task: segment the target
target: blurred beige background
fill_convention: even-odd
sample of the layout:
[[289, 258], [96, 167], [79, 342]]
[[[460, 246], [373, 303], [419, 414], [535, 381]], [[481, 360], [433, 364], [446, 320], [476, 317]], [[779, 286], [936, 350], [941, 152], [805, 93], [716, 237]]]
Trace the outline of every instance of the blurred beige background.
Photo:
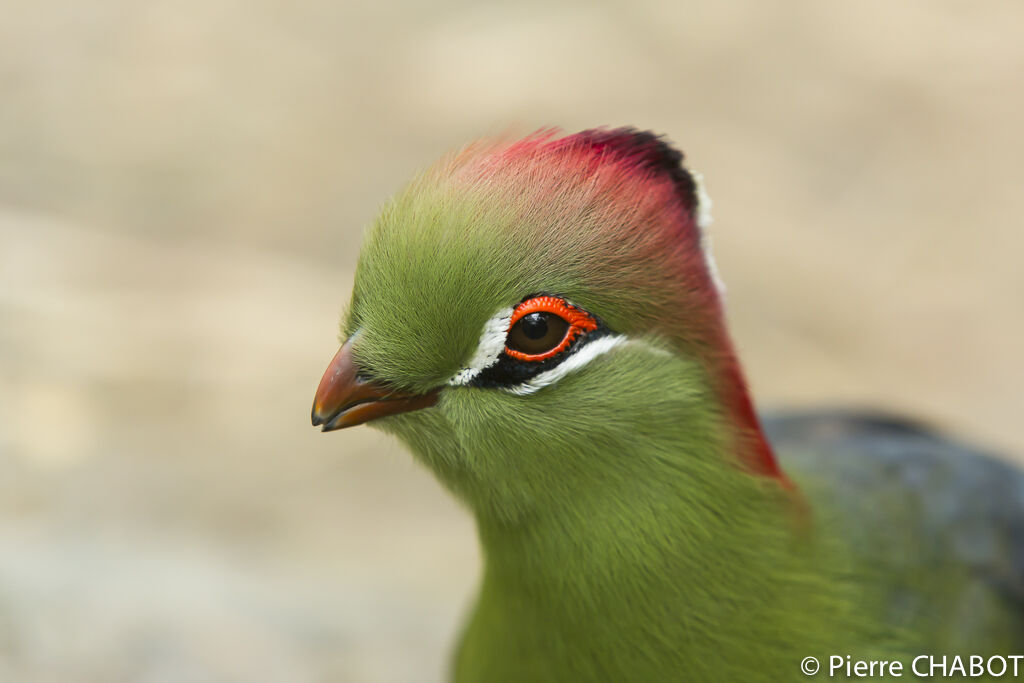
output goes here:
[[313, 390], [336, 347], [336, 317], [348, 293], [362, 230], [385, 198], [419, 168], [453, 146], [501, 129], [632, 124], [668, 134], [705, 175], [715, 204], [714, 245], [728, 291], [733, 328], [761, 406], [849, 404], [899, 409], [1018, 458], [1024, 453], [1020, 343], [1024, 325], [1023, 212], [1024, 6], [1014, 0], [956, 3], [937, 0], [702, 4], [641, 2], [489, 4], [447, 1], [381, 3], [263, 0], [155, 2], [9, 2], [0, 11], [0, 680], [32, 683], [78, 681], [439, 681], [479, 566], [471, 521], [399, 447], [366, 427], [322, 436], [307, 423]]

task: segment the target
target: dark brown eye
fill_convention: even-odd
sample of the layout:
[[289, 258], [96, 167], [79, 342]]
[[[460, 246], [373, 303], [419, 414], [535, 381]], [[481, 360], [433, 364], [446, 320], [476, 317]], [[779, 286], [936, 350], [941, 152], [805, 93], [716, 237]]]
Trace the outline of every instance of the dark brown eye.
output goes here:
[[520, 318], [510, 329], [507, 337], [506, 344], [509, 350], [518, 352], [526, 356], [534, 356], [543, 355], [559, 347], [565, 339], [570, 327], [570, 323], [554, 313], [542, 311], [527, 314]]
[[539, 295], [524, 300], [513, 310], [506, 338], [505, 354], [519, 361], [539, 362], [558, 355], [570, 347], [577, 338], [598, 328], [597, 320], [585, 311], [574, 306], [561, 297], [545, 295]]

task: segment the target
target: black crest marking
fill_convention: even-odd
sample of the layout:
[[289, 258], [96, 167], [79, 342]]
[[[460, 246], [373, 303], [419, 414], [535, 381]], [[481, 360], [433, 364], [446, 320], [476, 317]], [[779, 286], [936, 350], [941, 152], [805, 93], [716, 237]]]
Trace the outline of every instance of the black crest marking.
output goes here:
[[684, 156], [682, 152], [672, 147], [663, 137], [649, 131], [640, 131], [633, 128], [625, 127], [608, 130], [601, 128], [585, 130], [566, 139], [593, 148], [597, 151], [618, 156], [636, 163], [639, 167], [659, 175], [667, 175], [675, 186], [679, 195], [688, 211], [694, 213], [698, 205], [698, 199], [696, 182], [688, 170], [683, 167]]

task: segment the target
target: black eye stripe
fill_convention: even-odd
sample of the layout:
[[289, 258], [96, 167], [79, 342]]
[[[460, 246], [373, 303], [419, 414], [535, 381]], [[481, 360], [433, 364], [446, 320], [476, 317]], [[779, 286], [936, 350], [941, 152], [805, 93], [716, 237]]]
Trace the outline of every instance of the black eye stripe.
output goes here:
[[598, 328], [572, 340], [566, 349], [549, 358], [539, 361], [525, 361], [514, 358], [504, 351], [499, 356], [497, 362], [483, 370], [470, 381], [467, 386], [490, 388], [510, 388], [527, 382], [538, 375], [559, 365], [591, 342], [613, 333], [602, 321], [596, 317]]

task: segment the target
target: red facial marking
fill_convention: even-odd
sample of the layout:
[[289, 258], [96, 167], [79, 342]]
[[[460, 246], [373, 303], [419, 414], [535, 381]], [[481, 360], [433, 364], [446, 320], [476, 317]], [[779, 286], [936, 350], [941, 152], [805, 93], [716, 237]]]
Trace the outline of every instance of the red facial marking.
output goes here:
[[550, 296], [539, 296], [527, 300], [519, 304], [515, 309], [510, 319], [509, 330], [521, 319], [527, 315], [539, 312], [551, 313], [563, 319], [569, 326], [564, 336], [559, 344], [547, 351], [536, 354], [529, 354], [506, 346], [505, 351], [509, 356], [518, 360], [534, 362], [542, 361], [552, 357], [567, 349], [572, 342], [583, 333], [595, 330], [599, 326], [593, 316], [569, 304], [562, 298]]

